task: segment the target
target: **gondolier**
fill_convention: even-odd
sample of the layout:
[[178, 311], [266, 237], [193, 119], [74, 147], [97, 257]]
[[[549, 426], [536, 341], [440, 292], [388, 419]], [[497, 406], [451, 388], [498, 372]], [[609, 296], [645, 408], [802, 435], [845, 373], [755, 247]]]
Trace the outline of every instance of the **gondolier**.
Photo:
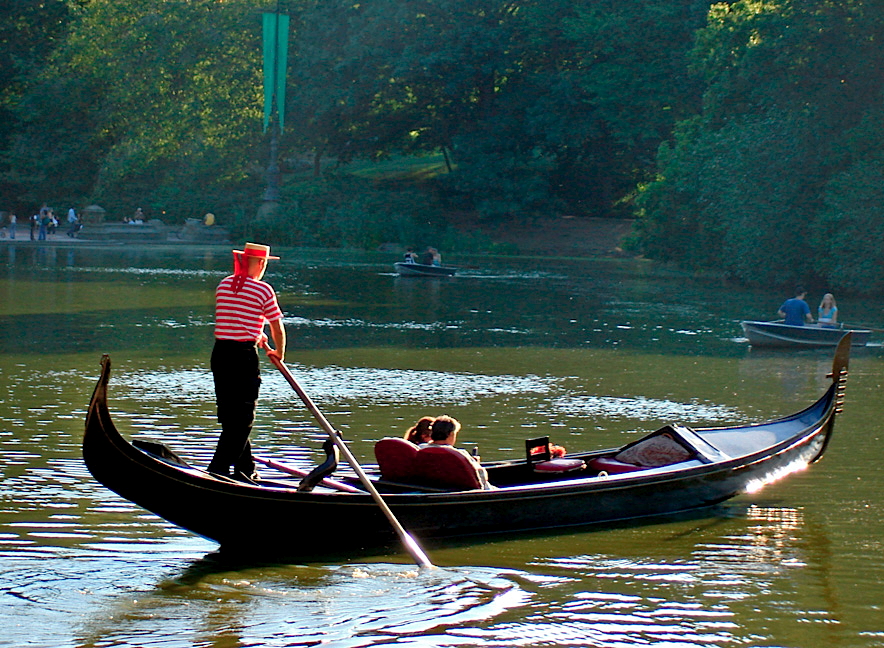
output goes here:
[[234, 273], [224, 278], [216, 290], [215, 342], [211, 358], [211, 367], [214, 379], [218, 417], [222, 430], [216, 450], [208, 468], [210, 472], [230, 477], [229, 469], [233, 465], [233, 477], [242, 480], [253, 480], [256, 476], [249, 437], [254, 422], [256, 406], [261, 380], [258, 358], [258, 347], [266, 346], [267, 338], [263, 328], [269, 323], [273, 349], [267, 347], [267, 354], [284, 360], [286, 340], [281, 313], [273, 287], [262, 280], [268, 260], [280, 258], [270, 255], [270, 246], [247, 243], [242, 250], [234, 250]]

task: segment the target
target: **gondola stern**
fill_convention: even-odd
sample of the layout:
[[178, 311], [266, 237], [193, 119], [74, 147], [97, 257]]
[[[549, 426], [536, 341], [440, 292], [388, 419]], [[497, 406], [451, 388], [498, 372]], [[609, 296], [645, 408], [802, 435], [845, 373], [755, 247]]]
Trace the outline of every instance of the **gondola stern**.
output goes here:
[[104, 354], [101, 359], [101, 373], [92, 395], [87, 412], [82, 448], [83, 459], [89, 472], [102, 484], [114, 490], [103, 478], [108, 463], [109, 449], [120, 444], [129, 444], [122, 437], [112, 421], [108, 407], [107, 395], [109, 379], [111, 370], [111, 361], [108, 354]]

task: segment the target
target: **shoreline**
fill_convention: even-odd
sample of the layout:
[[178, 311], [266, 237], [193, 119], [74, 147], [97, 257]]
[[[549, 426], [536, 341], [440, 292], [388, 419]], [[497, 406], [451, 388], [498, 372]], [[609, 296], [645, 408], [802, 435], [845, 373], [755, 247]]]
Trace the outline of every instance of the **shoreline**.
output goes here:
[[[562, 217], [552, 220], [535, 221], [525, 220], [485, 227], [464, 223], [450, 222], [451, 226], [464, 234], [479, 233], [488, 237], [493, 243], [511, 246], [517, 251], [511, 256], [528, 256], [573, 258], [606, 257], [634, 257], [639, 255], [623, 250], [622, 242], [631, 232], [634, 221], [621, 219]], [[68, 236], [63, 232], [57, 232], [43, 240], [30, 240], [30, 230], [19, 228], [15, 240], [7, 236], [0, 239], [0, 245], [34, 247], [83, 247], [112, 248], [135, 245], [149, 247], [169, 246], [174, 247], [190, 246], [194, 248], [235, 246], [236, 242], [186, 240], [171, 236], [163, 240], [151, 239], [86, 239]], [[492, 252], [487, 252], [487, 256], [497, 256]], [[475, 253], [468, 256], [483, 256]]]

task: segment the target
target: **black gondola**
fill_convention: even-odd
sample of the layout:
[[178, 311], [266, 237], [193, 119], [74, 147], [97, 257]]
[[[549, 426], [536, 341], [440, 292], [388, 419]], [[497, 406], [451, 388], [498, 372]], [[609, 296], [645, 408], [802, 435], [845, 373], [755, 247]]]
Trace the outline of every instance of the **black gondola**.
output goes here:
[[[600, 523], [664, 515], [707, 507], [758, 488], [817, 461], [826, 449], [844, 394], [851, 341], [848, 333], [836, 350], [829, 388], [818, 401], [796, 414], [768, 422], [720, 428], [693, 429], [672, 424], [620, 449], [569, 454], [582, 468], [569, 472], [544, 472], [529, 458], [484, 463], [494, 490], [447, 490], [387, 481], [374, 468], [369, 471], [378, 490], [403, 526], [419, 540], [436, 540]], [[188, 465], [162, 444], [125, 440], [113, 424], [106, 400], [111, 360], [102, 358], [102, 371], [89, 406], [83, 445], [84, 462], [94, 477], [110, 490], [170, 522], [220, 544], [222, 550], [303, 560], [333, 552], [364, 550], [392, 546], [397, 540], [381, 510], [355, 479], [324, 480], [311, 490], [298, 490], [298, 483], [281, 480], [239, 483]], [[633, 451], [660, 441], [676, 446], [673, 463], [651, 467], [635, 465]]]

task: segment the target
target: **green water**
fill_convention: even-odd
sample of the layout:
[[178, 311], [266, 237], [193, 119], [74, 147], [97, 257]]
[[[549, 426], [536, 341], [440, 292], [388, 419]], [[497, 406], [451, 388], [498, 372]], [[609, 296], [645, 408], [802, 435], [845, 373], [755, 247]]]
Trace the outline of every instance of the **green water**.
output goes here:
[[[78, 454], [85, 412], [102, 352], [114, 359], [110, 407], [121, 431], [158, 437], [196, 465], [208, 463], [217, 435], [208, 359], [212, 338], [212, 294], [230, 264], [228, 249], [5, 245], [0, 248], [0, 468], [4, 484], [0, 514], [0, 616], [4, 629], [0, 645], [27, 646], [543, 646], [883, 646], [881, 497], [882, 333], [871, 347], [853, 352], [845, 412], [825, 458], [809, 470], [694, 517], [425, 548], [441, 570], [418, 573], [401, 553], [332, 563], [282, 565], [218, 563], [214, 544], [171, 526], [103, 489], [91, 479]], [[637, 260], [460, 259], [445, 255], [464, 269], [453, 279], [405, 279], [394, 276], [388, 255], [285, 250], [267, 277], [279, 293], [290, 341], [287, 363], [329, 419], [344, 432], [357, 456], [368, 463], [375, 439], [400, 432], [422, 415], [448, 413], [463, 421], [462, 444], [479, 446], [484, 460], [518, 455], [524, 438], [546, 434], [572, 450], [616, 446], [669, 420], [704, 426], [769, 418], [801, 408], [822, 393], [831, 361], [829, 351], [769, 352], [750, 350], [740, 336], [739, 319], [771, 319], [784, 295], [698, 282]], [[263, 453], [309, 467], [318, 460], [322, 436], [284, 381], [266, 362], [254, 444]], [[876, 325], [883, 304], [839, 299], [846, 320]], [[279, 520], [280, 534], [307, 533], [323, 520]]]

